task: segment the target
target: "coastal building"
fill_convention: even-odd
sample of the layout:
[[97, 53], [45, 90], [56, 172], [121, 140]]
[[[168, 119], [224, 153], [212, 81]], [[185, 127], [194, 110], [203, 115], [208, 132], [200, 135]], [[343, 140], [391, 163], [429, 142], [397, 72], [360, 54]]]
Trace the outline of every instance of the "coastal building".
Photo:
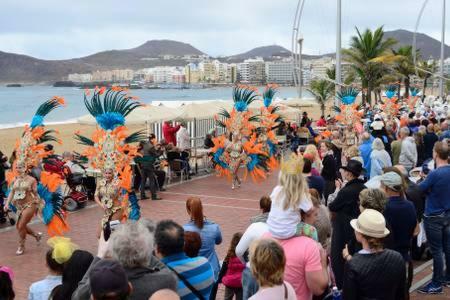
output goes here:
[[196, 84], [200, 82], [201, 74], [197, 64], [193, 63], [190, 63], [186, 65], [184, 69], [185, 78], [185, 82], [189, 84]]
[[226, 83], [230, 83], [232, 84], [236, 83], [238, 78], [237, 65], [235, 64], [227, 64], [226, 81]]
[[92, 74], [88, 73], [78, 74], [79, 73], [68, 74], [68, 80], [73, 82], [82, 83], [91, 82], [92, 80]]
[[331, 57], [324, 57], [311, 61], [311, 74], [312, 78], [316, 78], [318, 79], [327, 77], [326, 73], [327, 69], [332, 68], [334, 63]]
[[254, 84], [265, 84], [265, 61], [259, 57], [254, 59], [248, 59], [241, 63], [237, 64], [238, 80], [243, 83]]
[[92, 81], [108, 81], [117, 82], [126, 81], [130, 81], [133, 79], [134, 75], [134, 71], [130, 69], [115, 69], [117, 70], [97, 71], [93, 72], [92, 77]]
[[293, 84], [293, 73], [294, 75], [293, 60], [280, 60], [278, 61], [265, 62], [265, 69], [266, 81], [267, 83], [288, 84]]
[[[448, 58], [444, 60], [443, 71], [444, 75], [450, 75], [450, 58]], [[440, 73], [440, 65], [438, 62], [437, 66], [438, 64], [438, 70]]]
[[203, 60], [205, 61], [201, 61], [198, 65], [201, 75], [201, 81], [206, 82], [215, 82], [218, 80], [217, 77], [216, 66], [214, 62], [209, 60]]

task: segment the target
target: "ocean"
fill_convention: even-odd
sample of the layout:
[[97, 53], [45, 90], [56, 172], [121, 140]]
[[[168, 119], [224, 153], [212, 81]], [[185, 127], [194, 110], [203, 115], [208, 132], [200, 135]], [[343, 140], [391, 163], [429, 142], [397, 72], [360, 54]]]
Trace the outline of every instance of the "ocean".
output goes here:
[[[16, 88], [2, 86], [0, 89], [0, 103], [1, 107], [0, 122], [0, 129], [18, 127], [22, 126], [30, 121], [39, 105], [53, 96], [60, 96], [65, 98], [67, 106], [52, 113], [46, 118], [46, 124], [54, 124], [75, 123], [77, 118], [88, 113], [84, 105], [83, 98], [84, 90], [77, 88], [61, 87], [57, 88], [50, 86], [27, 86]], [[163, 103], [168, 106], [177, 106], [194, 101], [217, 100], [231, 100], [232, 92], [232, 87], [213, 87], [215, 88], [195, 89], [142, 89], [130, 90], [131, 95], [138, 96], [141, 102], [156, 104]], [[297, 96], [295, 87], [281, 87], [275, 98], [287, 99]], [[303, 97], [311, 96], [306, 90]]]

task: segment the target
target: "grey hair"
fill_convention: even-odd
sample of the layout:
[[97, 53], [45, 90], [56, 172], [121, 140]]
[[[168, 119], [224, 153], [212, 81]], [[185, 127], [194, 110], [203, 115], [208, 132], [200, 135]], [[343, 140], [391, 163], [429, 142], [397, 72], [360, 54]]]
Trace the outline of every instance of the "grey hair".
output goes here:
[[404, 134], [405, 136], [409, 136], [410, 132], [409, 128], [407, 127], [402, 127], [400, 130], [400, 134]]
[[130, 222], [120, 225], [112, 235], [110, 239], [109, 248], [112, 258], [116, 260], [125, 268], [143, 267], [148, 266], [152, 252], [154, 248], [154, 237], [143, 223], [139, 221], [135, 222]]
[[156, 229], [156, 223], [153, 221], [149, 219], [142, 218], [138, 221], [143, 224], [142, 225], [146, 227], [150, 233], [154, 234], [154, 233]]
[[372, 143], [372, 149], [375, 150], [384, 150], [385, 148], [385, 147], [381, 139], [380, 138], [376, 138]]

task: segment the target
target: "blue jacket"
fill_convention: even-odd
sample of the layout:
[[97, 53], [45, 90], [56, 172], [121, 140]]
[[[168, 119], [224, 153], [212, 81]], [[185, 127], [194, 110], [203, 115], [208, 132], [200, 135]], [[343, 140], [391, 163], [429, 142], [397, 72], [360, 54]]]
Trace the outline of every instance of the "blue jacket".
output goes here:
[[430, 172], [424, 181], [419, 184], [419, 188], [426, 194], [425, 211], [425, 215], [437, 215], [445, 212], [450, 210], [450, 203], [449, 199], [450, 191], [450, 165], [445, 165], [447, 166], [442, 166]]
[[363, 143], [359, 146], [360, 154], [361, 152], [361, 157], [363, 158], [364, 164], [363, 166], [366, 171], [366, 174], [370, 174], [369, 173], [371, 169], [371, 160], [370, 156], [372, 151], [372, 143], [373, 137], [370, 137], [372, 138], [368, 140]]
[[222, 234], [219, 225], [209, 220], [205, 220], [204, 225], [202, 229], [198, 228], [193, 221], [188, 222], [187, 224], [183, 225], [184, 231], [190, 231], [199, 233], [201, 238], [202, 244], [201, 248], [198, 255], [207, 258], [211, 265], [214, 272], [214, 278], [217, 280], [220, 269], [219, 260], [216, 253], [215, 249], [215, 245], [221, 244], [222, 240]]

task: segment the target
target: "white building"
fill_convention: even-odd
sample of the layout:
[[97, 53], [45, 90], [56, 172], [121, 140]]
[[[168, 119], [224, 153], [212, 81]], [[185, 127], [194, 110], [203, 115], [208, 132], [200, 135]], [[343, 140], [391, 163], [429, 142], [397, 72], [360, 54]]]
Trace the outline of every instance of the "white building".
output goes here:
[[289, 84], [293, 84], [293, 75], [294, 69], [292, 60], [283, 60], [281, 61], [273, 61], [265, 63], [265, 68], [266, 82], [268, 83]]
[[253, 59], [248, 59], [243, 62], [237, 65], [238, 79], [241, 83], [262, 84], [265, 82], [265, 61], [261, 58], [257, 58]]
[[88, 73], [81, 74], [75, 73], [68, 75], [68, 80], [74, 82], [80, 83], [91, 82], [92, 80], [92, 74]]
[[334, 63], [333, 60], [329, 57], [322, 57], [322, 58], [311, 61], [311, 75], [313, 79], [318, 79], [327, 77], [326, 72], [327, 69], [332, 68]]

